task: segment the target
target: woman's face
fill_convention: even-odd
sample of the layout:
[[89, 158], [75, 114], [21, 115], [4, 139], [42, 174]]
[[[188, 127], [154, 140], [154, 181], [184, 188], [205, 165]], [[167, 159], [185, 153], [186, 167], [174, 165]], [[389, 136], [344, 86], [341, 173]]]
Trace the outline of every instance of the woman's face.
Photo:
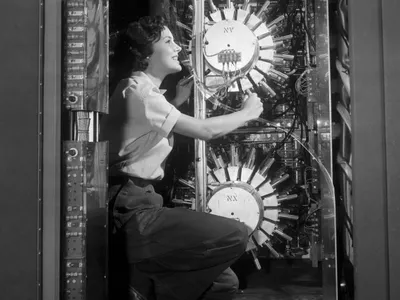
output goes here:
[[153, 44], [153, 54], [149, 58], [149, 64], [148, 69], [150, 69], [154, 72], [165, 75], [181, 71], [181, 66], [178, 59], [178, 54], [182, 48], [175, 43], [172, 34], [166, 26], [162, 32], [159, 40]]

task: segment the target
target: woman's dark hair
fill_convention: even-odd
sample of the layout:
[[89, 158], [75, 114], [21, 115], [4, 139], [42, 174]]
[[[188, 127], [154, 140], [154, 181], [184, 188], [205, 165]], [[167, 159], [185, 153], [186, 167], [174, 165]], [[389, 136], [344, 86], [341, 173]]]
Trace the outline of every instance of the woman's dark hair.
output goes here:
[[122, 78], [128, 77], [135, 71], [143, 71], [148, 67], [147, 57], [153, 53], [153, 43], [157, 42], [161, 37], [161, 33], [167, 25], [164, 19], [160, 16], [147, 16], [141, 18], [137, 21], [130, 23], [127, 28], [119, 33], [110, 61], [110, 92], [112, 93], [115, 87]]

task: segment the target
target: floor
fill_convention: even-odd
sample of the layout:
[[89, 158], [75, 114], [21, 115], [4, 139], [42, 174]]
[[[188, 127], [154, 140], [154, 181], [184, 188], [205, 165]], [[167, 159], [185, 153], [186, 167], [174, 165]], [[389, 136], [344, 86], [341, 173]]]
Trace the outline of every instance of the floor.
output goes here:
[[[322, 276], [320, 268], [313, 268], [309, 260], [274, 260], [264, 259], [259, 261], [262, 267], [261, 271], [256, 269], [252, 260], [248, 256], [247, 260], [242, 258], [232, 266], [240, 281], [239, 292], [233, 300], [322, 300]], [[110, 300], [122, 299], [117, 293], [112, 293]]]
[[261, 261], [263, 269], [257, 272], [251, 261], [242, 261], [232, 267], [239, 277], [240, 283], [240, 292], [235, 298], [235, 300], [318, 300], [322, 299], [322, 289], [321, 272], [319, 268], [314, 268], [306, 261], [301, 260], [297, 261], [289, 261], [281, 260], [277, 261]]

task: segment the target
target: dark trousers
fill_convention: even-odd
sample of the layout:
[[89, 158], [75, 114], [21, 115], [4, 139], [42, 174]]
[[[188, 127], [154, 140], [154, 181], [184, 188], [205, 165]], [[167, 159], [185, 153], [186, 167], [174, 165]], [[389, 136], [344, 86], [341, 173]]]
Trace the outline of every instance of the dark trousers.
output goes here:
[[[122, 196], [116, 195], [116, 217], [122, 211], [126, 211], [126, 208], [118, 209], [118, 201], [125, 204], [130, 197], [134, 202], [137, 198], [143, 205], [139, 203], [130, 207], [138, 207], [134, 214], [118, 230], [124, 241], [124, 247], [131, 270], [129, 274], [139, 274], [153, 283], [157, 300], [228, 300], [232, 299], [238, 285], [237, 278], [229, 268], [245, 251], [248, 239], [248, 231], [244, 224], [234, 220], [205, 213], [197, 212], [182, 208], [167, 208], [149, 205], [153, 197], [157, 200], [159, 196], [152, 187], [139, 187], [131, 183], [123, 187], [114, 188]], [[130, 282], [134, 285], [138, 285], [134, 278]]]

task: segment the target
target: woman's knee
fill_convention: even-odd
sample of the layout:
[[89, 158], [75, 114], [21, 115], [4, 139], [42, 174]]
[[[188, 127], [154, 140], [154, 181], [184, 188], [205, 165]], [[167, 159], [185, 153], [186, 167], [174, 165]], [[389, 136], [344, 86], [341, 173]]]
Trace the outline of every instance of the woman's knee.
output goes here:
[[228, 230], [225, 236], [224, 234], [219, 242], [216, 246], [221, 246], [221, 249], [225, 247], [226, 251], [225, 253], [227, 256], [231, 256], [235, 257], [239, 256], [245, 252], [247, 245], [249, 236], [247, 228], [245, 224], [240, 222], [234, 221], [232, 219], [231, 227], [228, 233]]

